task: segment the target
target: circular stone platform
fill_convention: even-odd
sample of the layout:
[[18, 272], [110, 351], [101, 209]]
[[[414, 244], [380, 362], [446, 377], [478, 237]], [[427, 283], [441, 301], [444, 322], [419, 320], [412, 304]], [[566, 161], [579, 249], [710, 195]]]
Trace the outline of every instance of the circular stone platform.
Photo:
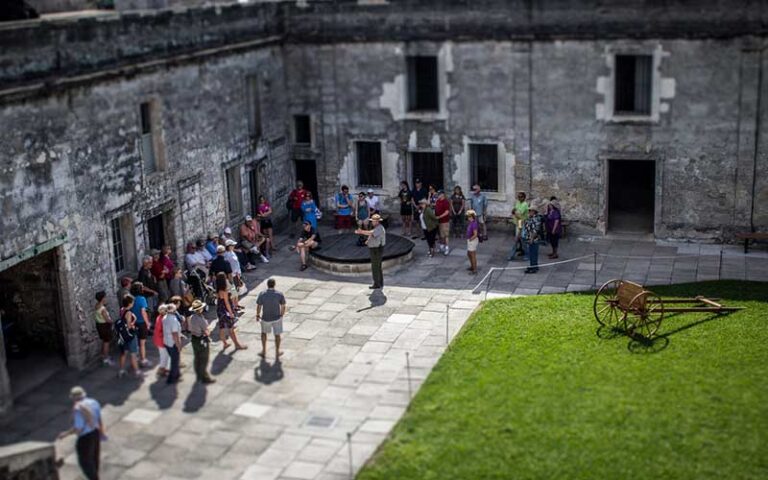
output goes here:
[[[309, 263], [318, 268], [336, 274], [345, 274], [352, 275], [370, 273], [371, 267], [369, 250], [367, 246], [357, 246], [358, 235], [352, 234], [332, 234], [323, 236], [321, 245], [319, 249], [311, 251], [309, 258]], [[411, 260], [415, 244], [410, 239], [394, 234], [387, 234], [383, 258], [383, 266], [385, 270], [394, 266], [404, 264]]]

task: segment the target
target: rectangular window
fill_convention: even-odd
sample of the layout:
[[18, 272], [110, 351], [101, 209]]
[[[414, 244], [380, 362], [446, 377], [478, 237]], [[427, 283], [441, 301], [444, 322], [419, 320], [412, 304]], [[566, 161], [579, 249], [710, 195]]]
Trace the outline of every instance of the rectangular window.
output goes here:
[[408, 88], [408, 111], [439, 111], [439, 100], [438, 67], [437, 57], [433, 56], [409, 56], [407, 60]]
[[145, 173], [151, 173], [157, 170], [157, 164], [155, 152], [155, 148], [153, 134], [153, 115], [151, 102], [145, 102], [140, 105], [141, 141], [141, 152], [144, 163]]
[[311, 130], [310, 115], [294, 115], [295, 144], [304, 144], [308, 145], [311, 144]]
[[112, 242], [113, 261], [116, 274], [120, 275], [126, 272], [132, 271], [135, 267], [135, 250], [134, 245], [135, 241], [134, 236], [133, 222], [129, 213], [110, 220], [110, 234]]
[[382, 167], [381, 142], [369, 142], [361, 141], [356, 143], [357, 168], [358, 172], [358, 186], [373, 187], [382, 187]]
[[615, 115], [651, 115], [652, 68], [653, 63], [651, 55], [616, 55], [615, 59], [614, 110]]
[[240, 171], [240, 167], [239, 165], [226, 170], [226, 181], [228, 205], [229, 215], [231, 219], [239, 218], [242, 214], [242, 193]]
[[483, 191], [496, 192], [499, 190], [499, 183], [498, 178], [499, 174], [498, 157], [498, 147], [494, 144], [470, 144], [470, 161], [471, 185], [478, 184]]
[[255, 139], [262, 136], [261, 114], [258, 75], [250, 75], [246, 79], [248, 110], [249, 132], [251, 137]]
[[118, 273], [125, 271], [125, 258], [123, 236], [120, 219], [119, 217], [111, 220], [110, 224], [111, 230], [113, 249], [113, 253], [115, 272]]

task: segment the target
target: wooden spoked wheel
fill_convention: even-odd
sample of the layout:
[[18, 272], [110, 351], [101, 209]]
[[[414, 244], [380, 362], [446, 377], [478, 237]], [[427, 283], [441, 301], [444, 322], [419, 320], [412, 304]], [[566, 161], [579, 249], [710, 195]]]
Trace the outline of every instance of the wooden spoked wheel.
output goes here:
[[648, 339], [652, 339], [660, 327], [664, 314], [664, 305], [662, 299], [657, 295], [650, 291], [645, 291], [635, 296], [631, 301], [627, 310], [627, 331], [631, 334], [640, 335]]
[[597, 292], [594, 300], [593, 307], [594, 314], [596, 319], [601, 325], [612, 328], [618, 328], [623, 326], [626, 313], [619, 308], [618, 289], [622, 280], [610, 280], [601, 286]]

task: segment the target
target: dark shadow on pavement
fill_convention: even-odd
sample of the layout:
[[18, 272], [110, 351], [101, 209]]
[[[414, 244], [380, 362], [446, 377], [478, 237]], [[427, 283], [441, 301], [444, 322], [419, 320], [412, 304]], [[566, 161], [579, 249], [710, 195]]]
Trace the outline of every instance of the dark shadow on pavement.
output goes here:
[[168, 384], [164, 377], [159, 377], [150, 387], [150, 393], [152, 398], [156, 403], [159, 409], [161, 410], [170, 408], [175, 402], [178, 396], [178, 393], [176, 384]]
[[254, 377], [257, 382], [267, 385], [281, 380], [284, 376], [281, 362], [277, 359], [272, 365], [262, 357], [259, 364], [254, 371]]
[[376, 288], [369, 296], [370, 305], [357, 310], [357, 312], [360, 312], [372, 309], [376, 307], [382, 306], [386, 304], [387, 298], [384, 294], [382, 290]]
[[183, 411], [187, 413], [192, 413], [197, 411], [204, 406], [206, 402], [207, 392], [206, 385], [200, 382], [195, 382], [192, 389], [186, 399], [184, 403]]
[[219, 351], [219, 352], [214, 359], [211, 365], [210, 371], [212, 375], [217, 375], [223, 372], [232, 361], [232, 354], [235, 350], [232, 348], [231, 353], [227, 353], [223, 350]]

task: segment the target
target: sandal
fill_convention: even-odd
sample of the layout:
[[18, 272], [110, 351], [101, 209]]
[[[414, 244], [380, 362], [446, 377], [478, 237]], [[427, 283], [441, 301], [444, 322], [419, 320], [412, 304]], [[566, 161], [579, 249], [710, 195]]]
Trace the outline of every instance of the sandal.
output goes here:
[[248, 345], [238, 345], [240, 346], [236, 346], [235, 348], [236, 352], [238, 350], [246, 350], [248, 349]]
[[309, 267], [305, 264], [302, 264], [300, 268], [301, 271], [303, 271], [307, 269]]

